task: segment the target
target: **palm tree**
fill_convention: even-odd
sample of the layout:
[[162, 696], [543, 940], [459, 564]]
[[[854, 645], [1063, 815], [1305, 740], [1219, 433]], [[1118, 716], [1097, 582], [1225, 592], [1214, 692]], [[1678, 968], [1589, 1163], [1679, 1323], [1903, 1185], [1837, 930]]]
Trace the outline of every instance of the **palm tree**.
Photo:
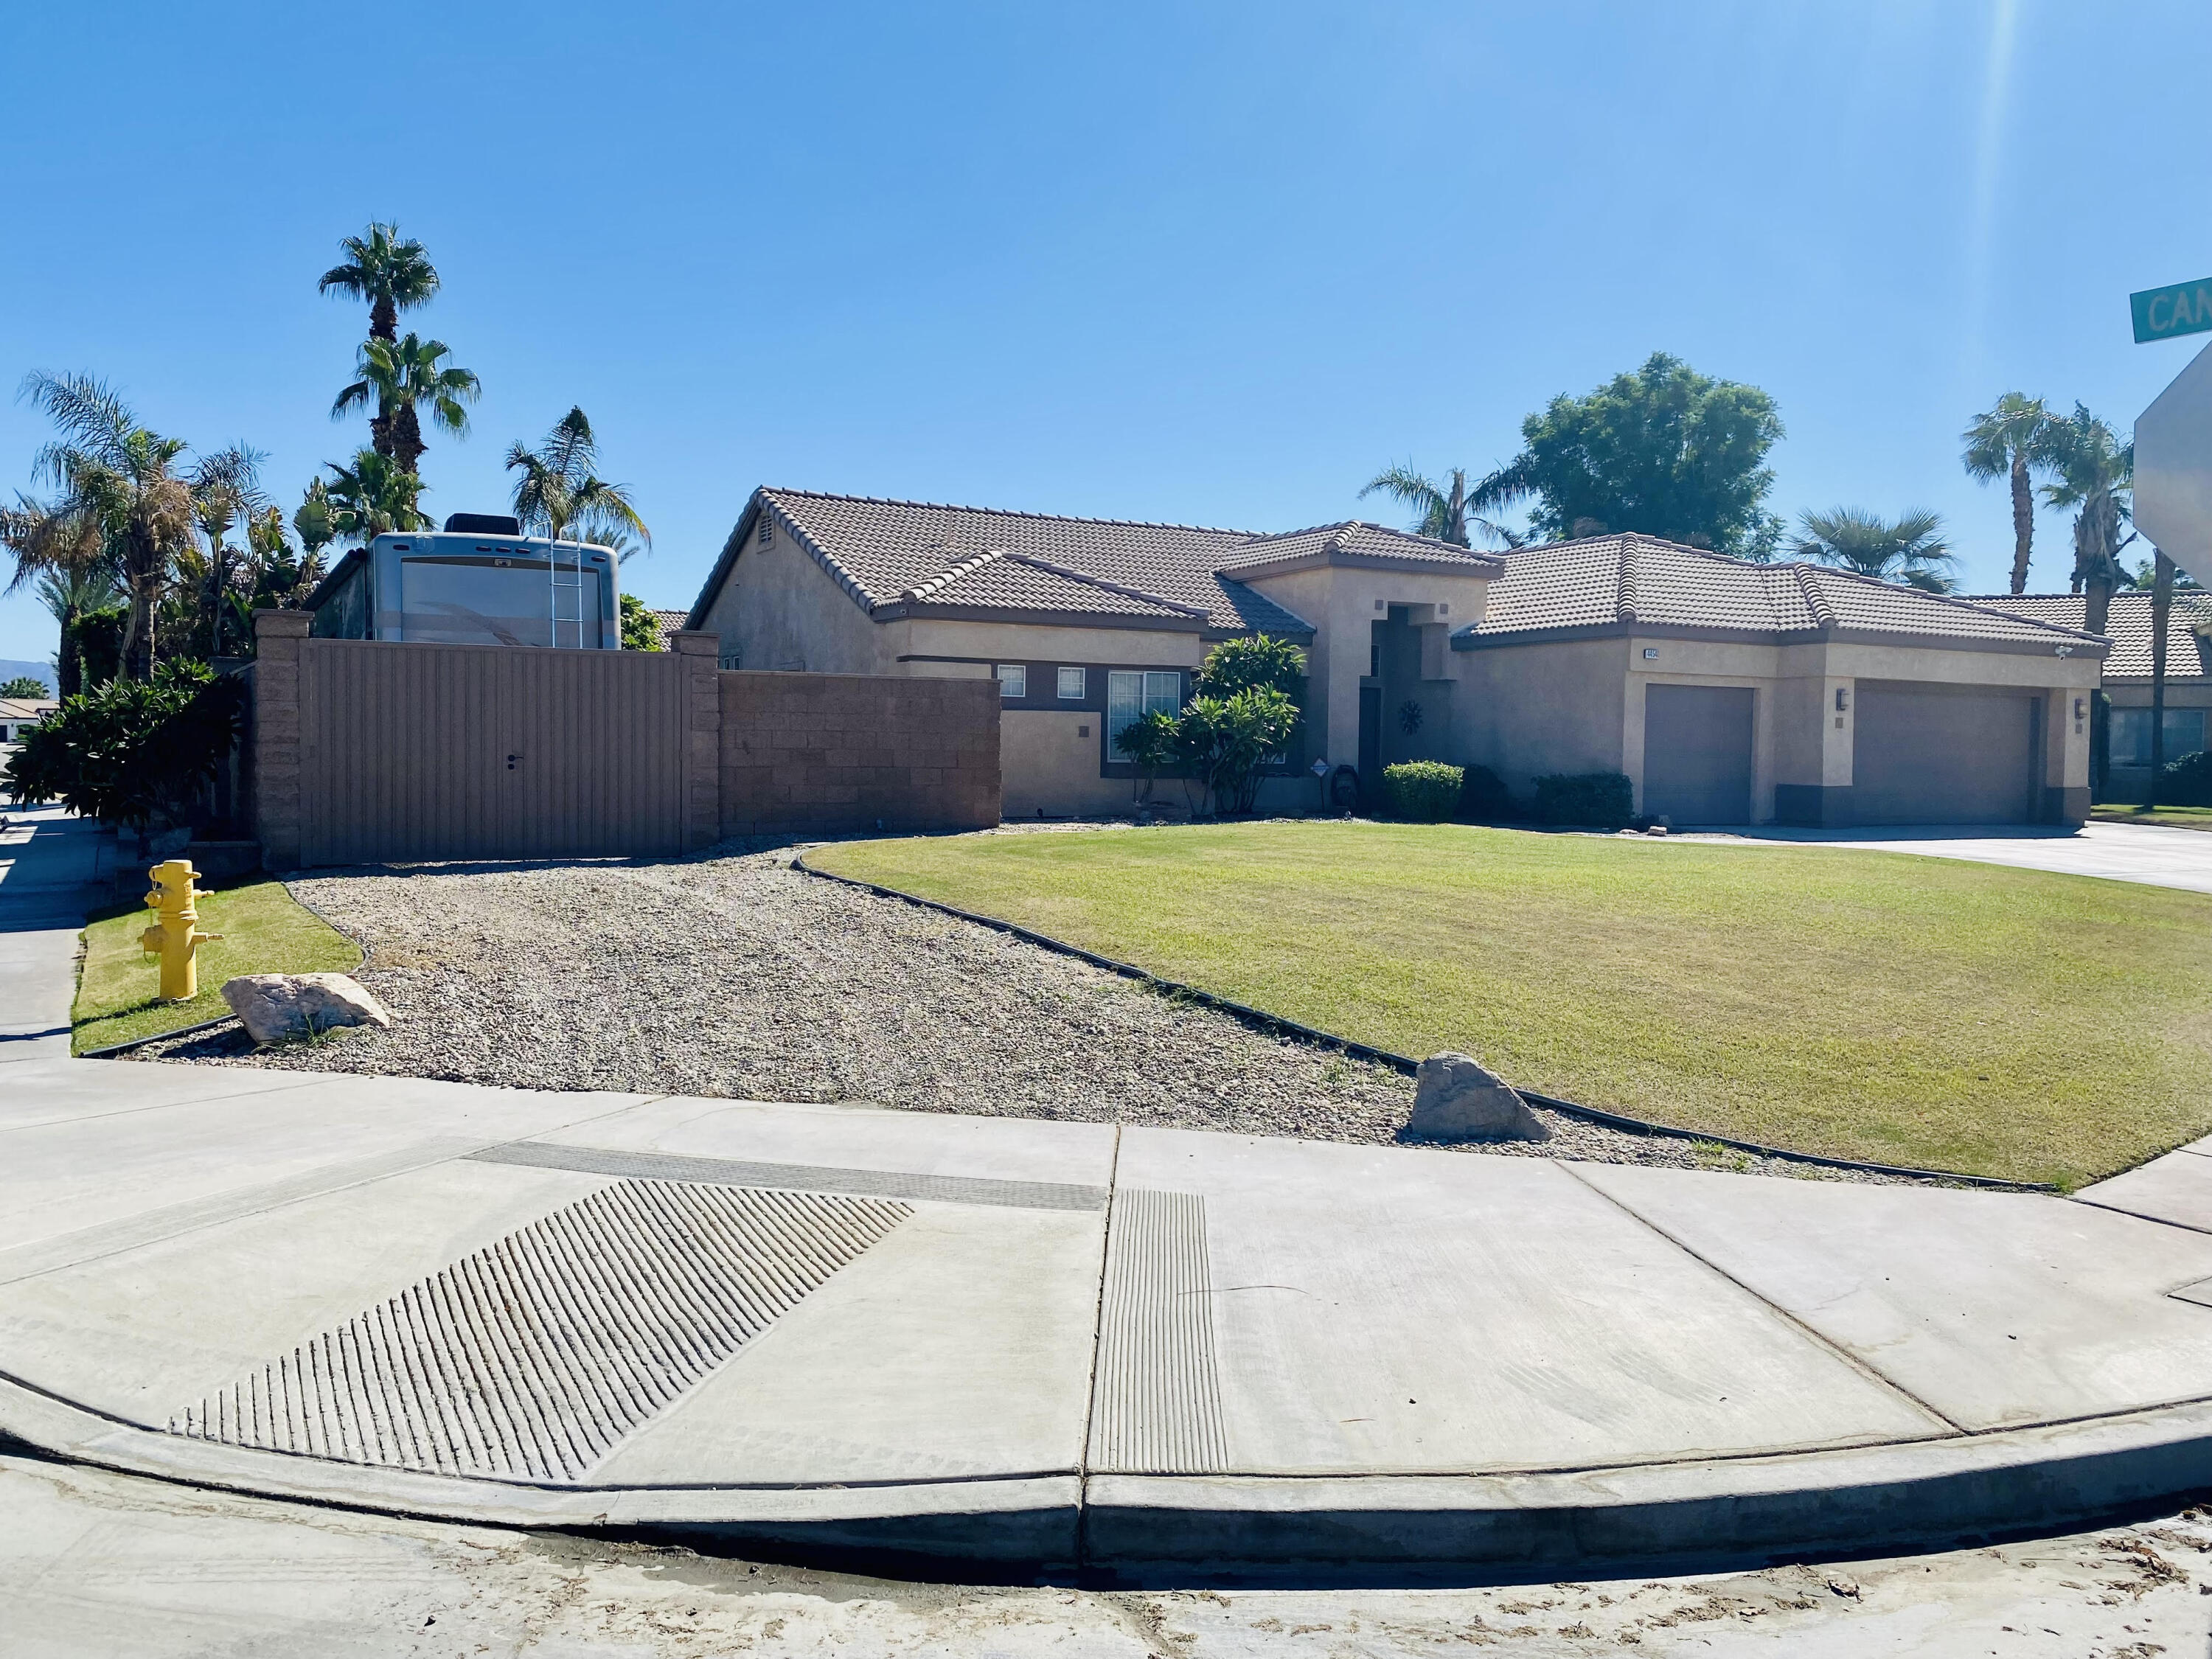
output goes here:
[[1414, 532], [1463, 547], [1472, 546], [1471, 532], [1480, 529], [1488, 544], [1510, 549], [1523, 545], [1525, 538], [1475, 513], [1465, 469], [1451, 468], [1442, 485], [1413, 471], [1410, 466], [1392, 466], [1379, 473], [1360, 490], [1363, 498], [1379, 490], [1414, 508], [1416, 516], [1409, 526]]
[[150, 431], [112, 389], [94, 377], [33, 373], [24, 380], [21, 396], [47, 413], [64, 435], [40, 451], [35, 468], [64, 492], [54, 510], [64, 516], [83, 515], [97, 521], [112, 546], [131, 607], [122, 647], [125, 677], [143, 680], [151, 676], [154, 653], [153, 618], [173, 562], [179, 550], [189, 546], [194, 520], [190, 483], [173, 470], [188, 446]]
[[39, 576], [36, 586], [38, 599], [58, 625], [60, 644], [56, 660], [58, 696], [65, 699], [83, 690], [83, 646], [78, 633], [82, 619], [91, 613], [106, 611], [119, 603], [124, 596], [111, 574], [99, 562], [86, 565], [62, 567]]
[[571, 534], [620, 533], [635, 537], [649, 549], [652, 538], [625, 486], [608, 483], [597, 476], [596, 441], [587, 418], [580, 407], [573, 407], [534, 450], [517, 441], [506, 456], [506, 467], [521, 472], [514, 491], [514, 510], [526, 531], [541, 530], [554, 542]]
[[2123, 443], [2112, 428], [2077, 402], [2071, 415], [2052, 422], [2046, 442], [2054, 478], [2042, 487], [2043, 501], [2052, 508], [2076, 508], [2074, 529], [2075, 559], [2071, 579], [2072, 591], [2085, 594], [2085, 627], [2093, 633], [2105, 634], [2111, 596], [2127, 579], [2118, 556], [2135, 536], [2122, 537], [2120, 527], [2130, 514], [2128, 497], [2132, 472], [2132, 443]]
[[336, 538], [337, 532], [331, 503], [325, 483], [319, 477], [311, 480], [304, 493], [302, 501], [292, 516], [291, 526], [301, 543], [303, 563], [321, 567], [321, 550]]
[[209, 544], [203, 598], [207, 631], [207, 650], [210, 659], [222, 654], [222, 635], [230, 574], [230, 549], [224, 539], [232, 525], [242, 517], [249, 520], [266, 504], [258, 481], [258, 468], [265, 455], [246, 445], [238, 444], [202, 458], [191, 478], [194, 519]]
[[1962, 436], [1964, 467], [1971, 477], [1984, 482], [2004, 477], [2009, 480], [2015, 552], [2010, 574], [2010, 592], [2025, 593], [2029, 572], [2033, 524], [2033, 473], [2051, 470], [2053, 417], [2043, 400], [2009, 391], [2000, 398], [1991, 410], [1978, 416]]
[[441, 341], [421, 339], [412, 331], [397, 342], [371, 338], [361, 348], [356, 364], [356, 380], [343, 389], [331, 406], [331, 419], [339, 419], [356, 408], [374, 406], [370, 422], [373, 447], [406, 471], [419, 475], [419, 460], [425, 448], [418, 410], [428, 407], [434, 424], [459, 437], [469, 430], [466, 407], [481, 395], [478, 379], [471, 371], [443, 365], [451, 350]]
[[395, 338], [398, 312], [425, 304], [439, 289], [440, 280], [420, 241], [400, 239], [396, 224], [372, 222], [364, 235], [344, 238], [340, 244], [346, 260], [325, 272], [319, 281], [319, 291], [326, 294], [336, 292], [366, 300], [370, 305], [370, 339], [391, 342]]
[[334, 476], [325, 487], [331, 526], [337, 539], [367, 546], [379, 534], [417, 531], [428, 523], [417, 507], [421, 481], [371, 448], [358, 452], [351, 469], [333, 462], [325, 464]]
[[1948, 573], [1958, 557], [1942, 537], [1941, 515], [1925, 509], [1910, 510], [1892, 522], [1863, 508], [1838, 507], [1824, 513], [1808, 511], [1802, 515], [1802, 533], [1791, 550], [1800, 558], [1844, 568], [1875, 580], [1909, 586], [1936, 594], [1953, 592], [1956, 582]]

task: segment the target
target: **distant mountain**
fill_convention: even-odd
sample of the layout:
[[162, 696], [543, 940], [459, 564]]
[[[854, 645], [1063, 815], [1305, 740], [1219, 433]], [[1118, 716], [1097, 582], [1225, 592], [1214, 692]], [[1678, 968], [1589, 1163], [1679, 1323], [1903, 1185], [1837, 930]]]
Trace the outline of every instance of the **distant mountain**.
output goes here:
[[27, 676], [38, 678], [45, 684], [51, 696], [57, 690], [57, 681], [54, 671], [50, 664], [27, 660], [0, 659], [0, 683], [21, 676]]

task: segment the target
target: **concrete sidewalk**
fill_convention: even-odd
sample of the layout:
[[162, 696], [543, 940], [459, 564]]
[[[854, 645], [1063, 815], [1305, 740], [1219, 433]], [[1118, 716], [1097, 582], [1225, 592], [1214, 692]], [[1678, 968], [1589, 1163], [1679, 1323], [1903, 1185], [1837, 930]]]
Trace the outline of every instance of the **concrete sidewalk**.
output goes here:
[[1669, 840], [1728, 842], [1741, 844], [1819, 844], [1977, 861], [2212, 893], [2212, 833], [2156, 825], [2092, 822], [2075, 830], [2014, 826], [1873, 827], [1833, 830], [1764, 827], [1750, 831], [1706, 834], [1692, 832]]
[[0, 837], [0, 1064], [69, 1054], [76, 939], [88, 909], [104, 896], [114, 869], [114, 840], [97, 823], [52, 807], [8, 809]]
[[1145, 1582], [1285, 1571], [1355, 1577], [1548, 1571], [1929, 1543], [1990, 1530], [2051, 1528], [2212, 1486], [2212, 1149], [2179, 1152], [2075, 1200], [1774, 1179], [1090, 1125], [62, 1058], [11, 1067], [0, 1110], [0, 1430], [63, 1456], [232, 1490], [510, 1525], [623, 1528], [782, 1551], [953, 1559]]

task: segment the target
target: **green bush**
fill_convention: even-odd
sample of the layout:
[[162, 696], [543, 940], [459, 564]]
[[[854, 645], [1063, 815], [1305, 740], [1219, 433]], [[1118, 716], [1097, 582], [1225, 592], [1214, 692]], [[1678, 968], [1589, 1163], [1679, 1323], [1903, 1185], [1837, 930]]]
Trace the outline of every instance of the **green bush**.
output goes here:
[[1392, 816], [1416, 822], [1441, 822], [1452, 814], [1460, 801], [1463, 783], [1463, 769], [1437, 762], [1419, 761], [1393, 763], [1383, 768], [1384, 794]]
[[161, 665], [150, 682], [115, 680], [69, 699], [27, 732], [1, 776], [17, 801], [32, 805], [58, 799], [80, 814], [142, 829], [155, 822], [172, 823], [187, 814], [215, 775], [238, 738], [244, 689], [235, 678], [218, 678], [206, 665], [179, 660]]
[[1613, 829], [1627, 827], [1633, 815], [1633, 793], [1630, 779], [1619, 772], [1596, 772], [1577, 775], [1550, 774], [1534, 779], [1536, 810], [1539, 821], [1549, 824]]
[[1478, 823], [1499, 822], [1511, 818], [1513, 809], [1510, 793], [1499, 776], [1487, 766], [1472, 765], [1463, 768], [1463, 780], [1455, 816], [1462, 821]]
[[2160, 798], [2162, 804], [2197, 806], [2212, 806], [2212, 751], [2197, 751], [2168, 763], [2163, 770]]
[[659, 621], [637, 595], [626, 592], [619, 596], [620, 634], [623, 650], [659, 652], [665, 648]]

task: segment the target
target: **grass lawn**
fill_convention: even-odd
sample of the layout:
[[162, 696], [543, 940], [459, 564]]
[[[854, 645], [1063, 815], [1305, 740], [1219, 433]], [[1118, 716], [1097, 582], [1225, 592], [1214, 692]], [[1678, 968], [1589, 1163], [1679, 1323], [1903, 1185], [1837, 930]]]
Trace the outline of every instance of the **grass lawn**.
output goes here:
[[808, 854], [816, 866], [1005, 919], [1338, 1034], [1412, 1055], [1464, 1048], [1530, 1089], [1685, 1126], [1809, 1152], [2069, 1185], [2117, 1171], [2212, 1128], [2212, 895], [1950, 860], [1810, 846], [1748, 848], [1483, 829], [1317, 822], [928, 838], [843, 844]]
[[2093, 806], [2092, 818], [2102, 822], [2147, 823], [2171, 827], [2212, 831], [2212, 807], [2179, 806], [2162, 806], [2150, 809], [2115, 804]]
[[292, 899], [281, 881], [262, 879], [211, 893], [200, 902], [201, 929], [225, 936], [198, 949], [198, 995], [187, 1003], [158, 1001], [158, 962], [141, 951], [138, 937], [155, 916], [147, 908], [111, 910], [92, 921], [85, 930], [86, 949], [73, 1011], [73, 1052], [172, 1031], [228, 1015], [219, 988], [240, 973], [351, 971], [362, 960], [359, 947]]

